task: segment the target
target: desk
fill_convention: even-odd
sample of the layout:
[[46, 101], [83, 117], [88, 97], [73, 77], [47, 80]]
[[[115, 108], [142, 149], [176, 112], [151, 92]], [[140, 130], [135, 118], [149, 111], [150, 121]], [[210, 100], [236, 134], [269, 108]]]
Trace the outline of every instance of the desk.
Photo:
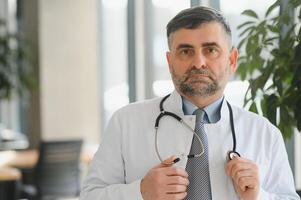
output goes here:
[[[39, 150], [25, 150], [23, 151], [0, 151], [0, 200], [13, 200], [17, 199], [20, 189], [18, 186], [21, 180], [24, 184], [32, 183], [33, 172], [32, 170], [36, 165], [38, 161], [39, 157]], [[81, 153], [80, 161], [85, 165], [88, 165], [92, 159], [94, 152], [88, 151], [84, 149]], [[21, 169], [24, 177], [21, 177]]]
[[38, 151], [36, 150], [27, 150], [23, 151], [4, 151], [0, 152], [0, 167], [5, 166], [7, 166], [19, 168], [32, 168], [36, 165], [38, 158]]
[[7, 167], [0, 167], [0, 181], [11, 181], [20, 180], [21, 178], [21, 174], [19, 170], [15, 168]]
[[7, 167], [0, 167], [0, 199], [3, 200], [14, 200], [18, 199], [19, 190], [18, 189], [19, 184], [21, 179], [21, 173], [18, 169]]
[[[7, 166], [23, 169], [29, 169], [34, 168], [38, 160], [39, 155], [38, 150], [26, 150], [24, 151], [0, 151], [0, 166], [1, 168]], [[81, 154], [81, 162], [86, 163], [84, 164], [89, 164], [93, 157], [94, 153], [83, 151]]]

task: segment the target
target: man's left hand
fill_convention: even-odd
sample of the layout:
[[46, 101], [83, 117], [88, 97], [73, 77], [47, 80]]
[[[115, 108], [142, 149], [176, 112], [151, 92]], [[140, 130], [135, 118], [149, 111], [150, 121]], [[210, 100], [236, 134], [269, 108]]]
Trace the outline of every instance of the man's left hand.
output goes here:
[[259, 171], [258, 167], [255, 162], [237, 156], [227, 163], [226, 168], [226, 173], [231, 177], [232, 177], [235, 189], [241, 199], [246, 200], [256, 200], [259, 193], [260, 186], [259, 175]]

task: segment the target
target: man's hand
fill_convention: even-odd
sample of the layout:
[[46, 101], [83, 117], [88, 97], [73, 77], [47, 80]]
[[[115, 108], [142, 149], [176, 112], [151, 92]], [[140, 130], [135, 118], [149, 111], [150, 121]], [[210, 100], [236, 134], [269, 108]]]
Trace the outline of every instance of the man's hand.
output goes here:
[[188, 175], [186, 171], [180, 168], [173, 167], [171, 163], [175, 160], [175, 157], [171, 157], [149, 171], [142, 180], [140, 186], [142, 196], [144, 200], [163, 200], [161, 199], [168, 200], [180, 200], [185, 198], [187, 194], [186, 190], [189, 183], [188, 179]]
[[256, 200], [259, 193], [260, 186], [259, 179], [259, 173], [258, 166], [252, 161], [247, 159], [241, 158], [237, 156], [232, 160], [227, 163], [226, 168], [226, 173], [231, 177], [232, 177], [235, 189], [241, 199], [246, 200]]

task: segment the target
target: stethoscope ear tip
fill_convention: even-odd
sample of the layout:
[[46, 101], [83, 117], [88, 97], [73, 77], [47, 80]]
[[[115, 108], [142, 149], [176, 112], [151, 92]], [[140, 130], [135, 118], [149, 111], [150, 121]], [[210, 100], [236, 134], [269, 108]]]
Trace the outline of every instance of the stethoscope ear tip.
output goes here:
[[177, 158], [173, 160], [173, 164], [174, 164], [180, 161], [180, 158]]
[[235, 158], [236, 157], [241, 157], [239, 153], [235, 151], [230, 151], [229, 150], [228, 155], [227, 157], [229, 161]]

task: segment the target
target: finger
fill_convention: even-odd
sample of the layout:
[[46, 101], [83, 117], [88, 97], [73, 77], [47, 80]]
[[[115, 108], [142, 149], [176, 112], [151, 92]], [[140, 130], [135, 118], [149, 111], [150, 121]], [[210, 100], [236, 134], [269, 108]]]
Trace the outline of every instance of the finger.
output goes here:
[[167, 168], [166, 168], [165, 172], [167, 176], [181, 176], [186, 178], [188, 177], [188, 173], [184, 170], [180, 168], [176, 167], [169, 167]]
[[186, 192], [187, 188], [187, 186], [183, 185], [168, 185], [166, 188], [166, 193], [175, 193]]
[[182, 193], [167, 194], [166, 196], [167, 198], [165, 199], [170, 200], [180, 200], [184, 199], [187, 195], [187, 192], [180, 192]]
[[228, 164], [231, 164], [227, 166], [226, 171], [229, 176], [233, 177], [236, 172], [240, 170], [245, 170], [249, 169], [249, 165], [247, 163], [237, 162], [236, 160], [236, 162], [232, 160], [231, 162], [233, 162]]
[[227, 170], [227, 174], [232, 177], [234, 177], [237, 172], [242, 170], [246, 170], [257, 171], [257, 165], [254, 163], [247, 162], [249, 163], [242, 162], [238, 162], [234, 164], [233, 164], [230, 169], [229, 167]]
[[238, 163], [247, 163], [248, 161], [246, 159], [236, 156], [234, 157], [233, 158], [233, 159], [229, 161], [226, 165], [226, 170], [227, 172], [230, 171], [230, 170], [233, 166], [234, 165]]
[[253, 178], [257, 179], [258, 178], [258, 174], [254, 171], [248, 170], [240, 170], [242, 171], [238, 171], [234, 176], [233, 179], [236, 184], [238, 184], [242, 179], [247, 178]]
[[167, 185], [177, 184], [181, 185], [185, 185], [187, 186], [189, 185], [189, 181], [188, 178], [185, 178], [181, 176], [169, 176], [167, 179]]
[[257, 187], [258, 183], [257, 179], [253, 177], [244, 177], [240, 179], [237, 184], [241, 190], [245, 192], [248, 189], [252, 189], [256, 187]]
[[172, 156], [166, 159], [158, 165], [154, 167], [156, 168], [167, 167], [171, 166], [180, 160], [179, 158], [175, 156]]
[[226, 166], [228, 167], [232, 167], [230, 166], [232, 165], [239, 162], [240, 163], [253, 163], [254, 161], [244, 158], [238, 156], [234, 156], [233, 159], [228, 162]]
[[234, 158], [228, 162], [225, 167], [225, 168], [227, 175], [230, 175], [230, 172], [234, 164], [239, 163], [239, 161], [235, 158]]
[[248, 162], [246, 163], [251, 162], [255, 162], [249, 159], [238, 156], [234, 156], [232, 160], [236, 160], [242, 162]]

